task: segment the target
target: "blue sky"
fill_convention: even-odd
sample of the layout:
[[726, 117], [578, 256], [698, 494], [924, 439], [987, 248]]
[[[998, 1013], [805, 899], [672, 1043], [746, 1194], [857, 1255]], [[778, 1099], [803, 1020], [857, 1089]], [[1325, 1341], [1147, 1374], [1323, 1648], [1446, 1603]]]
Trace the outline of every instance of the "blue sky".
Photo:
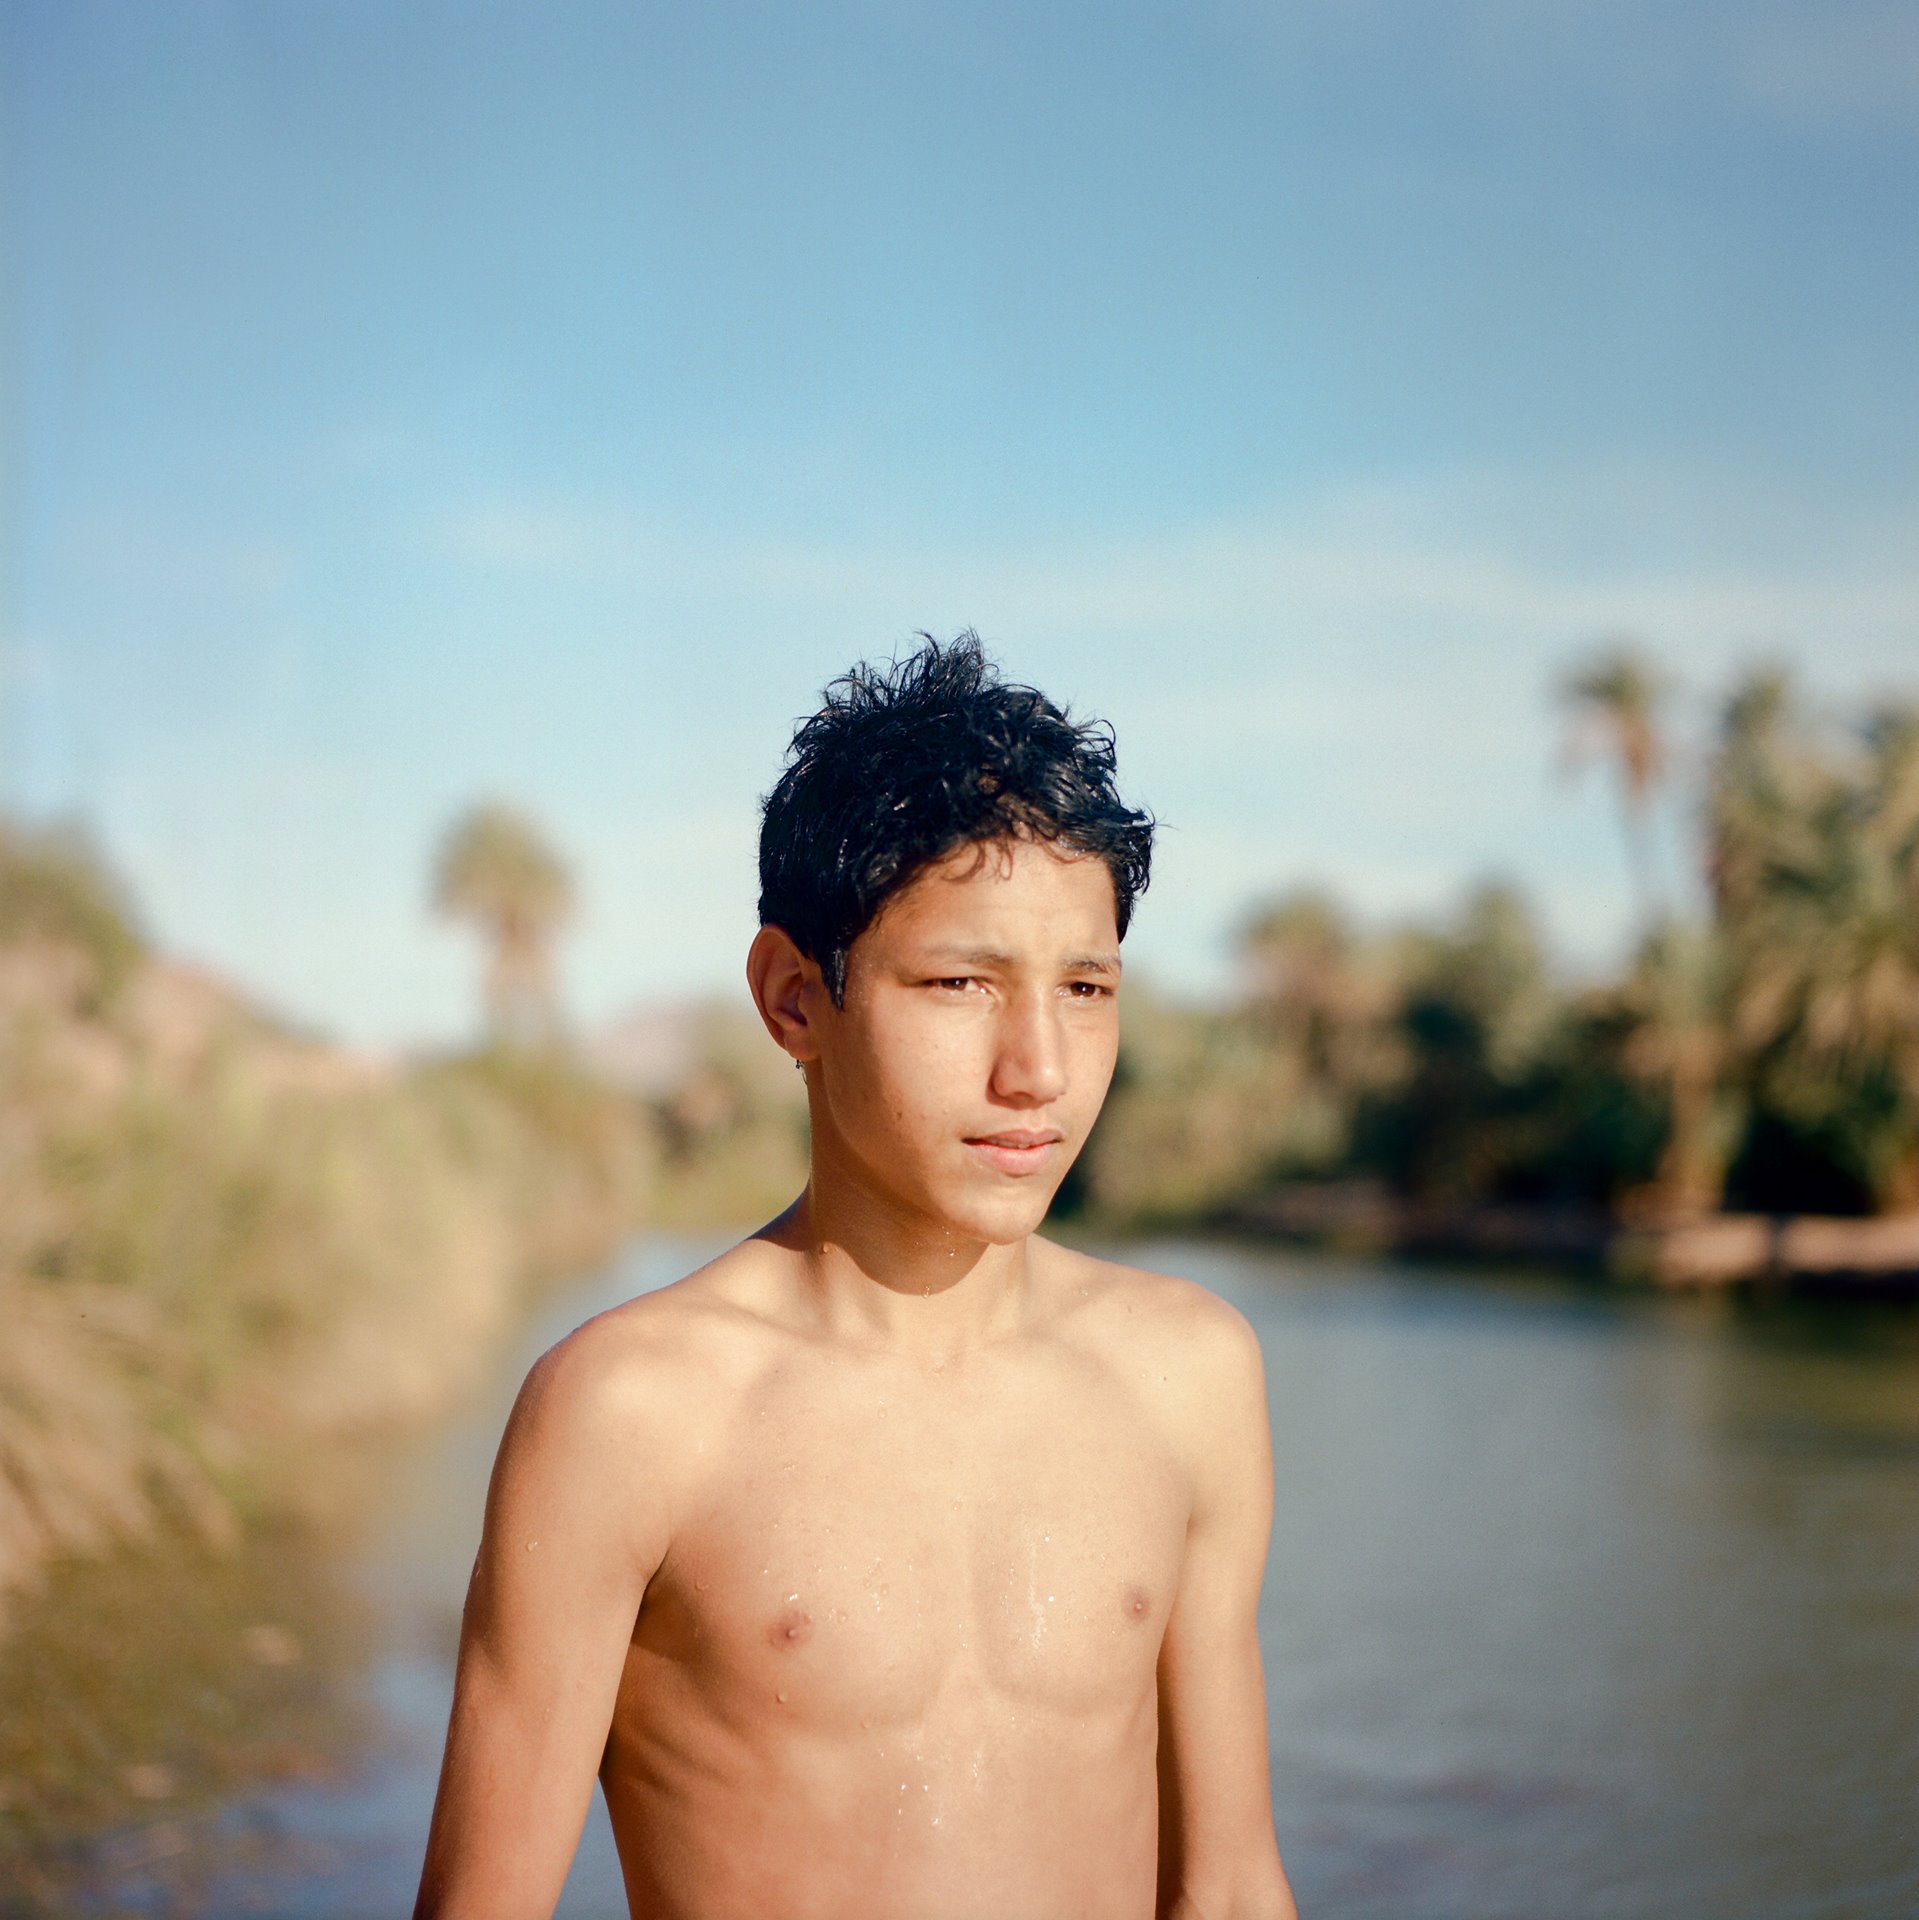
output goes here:
[[1132, 964], [1193, 990], [1225, 979], [1230, 929], [1252, 895], [1315, 878], [1379, 917], [1431, 910], [1489, 871], [1532, 887], [1569, 962], [1602, 965], [1624, 938], [1630, 903], [1606, 788], [1557, 771], [1553, 681], [1599, 634], [1640, 633], [1690, 691], [1690, 728], [1740, 660], [1787, 657], [1838, 712], [1919, 680], [1919, 11], [1909, 5], [1362, 0], [1022, 8], [901, 0], [795, 6], [1, 3], [11, 466], [0, 624], [0, 803], [92, 819], [164, 938], [317, 1025], [374, 1044], [449, 1036], [471, 1020], [473, 955], [421, 907], [433, 839], [466, 799], [499, 793], [535, 811], [577, 862], [586, 903], [565, 964], [579, 1015], [733, 985], [752, 922], [754, 803], [826, 677], [923, 629], [976, 625], [1013, 673], [1116, 723], [1127, 782], [1168, 824]]

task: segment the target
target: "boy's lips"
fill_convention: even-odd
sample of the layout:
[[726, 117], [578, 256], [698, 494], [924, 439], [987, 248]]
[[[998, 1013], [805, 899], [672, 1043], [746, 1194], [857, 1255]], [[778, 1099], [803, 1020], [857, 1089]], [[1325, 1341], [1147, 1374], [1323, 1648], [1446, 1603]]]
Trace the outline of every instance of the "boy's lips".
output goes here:
[[979, 1157], [1002, 1172], [1018, 1175], [1038, 1171], [1050, 1161], [1054, 1149], [1064, 1138], [1058, 1129], [1004, 1129], [993, 1133], [967, 1137], [966, 1143]]

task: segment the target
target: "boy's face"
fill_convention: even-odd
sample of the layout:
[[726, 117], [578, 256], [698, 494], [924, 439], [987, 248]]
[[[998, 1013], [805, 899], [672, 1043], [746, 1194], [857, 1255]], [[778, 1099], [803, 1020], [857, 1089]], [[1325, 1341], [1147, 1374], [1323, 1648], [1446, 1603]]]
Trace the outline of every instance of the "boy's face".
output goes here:
[[837, 1159], [865, 1190], [966, 1239], [1007, 1245], [1036, 1228], [1099, 1112], [1116, 1063], [1120, 964], [1113, 881], [1101, 858], [1059, 854], [1043, 843], [1013, 839], [962, 848], [913, 878], [850, 947], [844, 1008], [821, 1007], [813, 1156], [821, 1174]]

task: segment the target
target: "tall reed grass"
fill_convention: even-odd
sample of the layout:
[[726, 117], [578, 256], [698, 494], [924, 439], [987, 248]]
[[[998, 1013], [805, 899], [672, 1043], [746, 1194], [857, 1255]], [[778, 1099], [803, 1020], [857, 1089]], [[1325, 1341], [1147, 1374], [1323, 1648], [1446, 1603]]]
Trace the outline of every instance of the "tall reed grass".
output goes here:
[[32, 1585], [50, 1560], [145, 1537], [170, 1518], [219, 1541], [247, 1508], [297, 1496], [300, 1457], [316, 1440], [415, 1422], [441, 1411], [477, 1378], [532, 1279], [604, 1255], [641, 1216], [654, 1180], [654, 1128], [645, 1111], [557, 1057], [494, 1056], [397, 1068], [358, 1058], [280, 1028], [215, 982], [152, 957], [82, 850], [0, 834], [0, 1600]]

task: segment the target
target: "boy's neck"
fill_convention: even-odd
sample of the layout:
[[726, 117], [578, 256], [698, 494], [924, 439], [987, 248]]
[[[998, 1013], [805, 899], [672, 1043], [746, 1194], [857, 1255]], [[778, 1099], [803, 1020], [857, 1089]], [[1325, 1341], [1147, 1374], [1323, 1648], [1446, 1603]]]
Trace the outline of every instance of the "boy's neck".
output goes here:
[[808, 1302], [830, 1336], [938, 1362], [1015, 1332], [1021, 1321], [1027, 1283], [1029, 1236], [1004, 1246], [967, 1237], [924, 1215], [908, 1215], [882, 1198], [829, 1179], [817, 1170], [807, 1189], [767, 1231], [767, 1237], [798, 1255]]

